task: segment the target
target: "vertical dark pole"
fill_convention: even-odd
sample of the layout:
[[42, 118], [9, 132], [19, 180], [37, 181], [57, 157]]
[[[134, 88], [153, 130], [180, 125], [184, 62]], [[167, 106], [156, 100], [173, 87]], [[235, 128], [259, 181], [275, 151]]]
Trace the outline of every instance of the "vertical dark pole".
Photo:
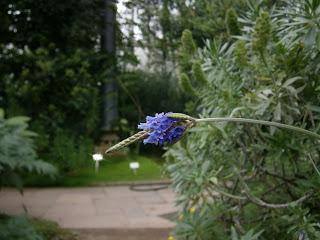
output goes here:
[[103, 120], [102, 129], [106, 131], [112, 130], [112, 126], [118, 117], [117, 92], [117, 86], [115, 78], [116, 74], [116, 62], [115, 53], [116, 49], [115, 38], [116, 11], [116, 0], [104, 0], [105, 6], [104, 20], [104, 24], [105, 28], [104, 29], [102, 46], [103, 50], [107, 52], [110, 59], [110, 71], [108, 76], [103, 85]]

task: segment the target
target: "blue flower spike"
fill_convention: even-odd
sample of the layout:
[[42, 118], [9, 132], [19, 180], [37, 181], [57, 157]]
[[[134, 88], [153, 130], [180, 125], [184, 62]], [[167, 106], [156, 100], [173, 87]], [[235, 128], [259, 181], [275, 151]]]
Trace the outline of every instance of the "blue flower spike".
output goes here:
[[111, 153], [119, 150], [135, 142], [143, 139], [143, 141], [146, 145], [148, 143], [157, 145], [172, 144], [179, 140], [183, 135], [187, 129], [192, 127], [196, 124], [196, 119], [184, 114], [178, 113], [160, 113], [153, 116], [147, 116], [145, 123], [139, 123], [138, 128], [142, 130], [131, 136], [125, 139], [111, 147], [106, 150], [105, 153]]
[[146, 144], [148, 143], [158, 145], [163, 145], [167, 143], [173, 143], [180, 139], [184, 133], [188, 126], [182, 123], [186, 120], [179, 119], [171, 116], [171, 114], [174, 115], [173, 113], [158, 113], [153, 117], [147, 116], [145, 123], [140, 123], [137, 128], [148, 132], [149, 134], [147, 138], [145, 138], [143, 142]]

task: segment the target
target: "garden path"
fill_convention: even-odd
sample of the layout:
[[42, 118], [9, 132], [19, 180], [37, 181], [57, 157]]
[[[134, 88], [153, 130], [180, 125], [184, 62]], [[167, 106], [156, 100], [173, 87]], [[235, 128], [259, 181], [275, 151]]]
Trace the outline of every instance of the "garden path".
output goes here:
[[138, 192], [130, 190], [128, 186], [111, 186], [109, 187], [92, 187], [70, 188], [60, 188], [26, 189], [22, 197], [15, 189], [3, 189], [0, 193], [0, 211], [10, 214], [20, 214], [24, 213], [23, 204], [31, 216], [39, 217], [55, 221], [59, 223], [61, 227], [72, 229], [113, 229], [117, 232], [117, 229], [137, 230], [150, 229], [171, 229], [175, 224], [161, 216], [172, 213], [177, 210], [174, 204], [174, 193], [169, 189], [165, 189], [158, 191]]

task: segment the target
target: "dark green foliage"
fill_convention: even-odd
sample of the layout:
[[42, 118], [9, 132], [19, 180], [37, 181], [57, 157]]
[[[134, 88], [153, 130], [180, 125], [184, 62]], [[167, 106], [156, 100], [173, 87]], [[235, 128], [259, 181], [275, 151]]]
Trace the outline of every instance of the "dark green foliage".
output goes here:
[[30, 218], [32, 219], [28, 219], [30, 223], [38, 234], [42, 236], [45, 240], [57, 240], [55, 239], [64, 240], [77, 240], [78, 238], [75, 234], [68, 230], [64, 229], [61, 228], [57, 223], [47, 220], [36, 218]]
[[46, 240], [40, 234], [35, 231], [35, 230], [25, 217], [13, 217], [15, 218], [11, 218], [5, 223], [1, 223], [0, 226], [0, 239], [15, 240]]
[[33, 138], [37, 135], [36, 134], [28, 130], [28, 123], [27, 125], [28, 118], [22, 116], [5, 119], [3, 110], [0, 109], [0, 187], [4, 185], [15, 185], [22, 192], [22, 180], [21, 175], [24, 173], [34, 173], [44, 175], [49, 175], [53, 176], [56, 172], [56, 169], [51, 165], [38, 159], [34, 146]]
[[235, 12], [234, 8], [230, 8], [226, 13], [226, 23], [227, 31], [229, 35], [240, 35], [241, 33], [241, 31], [238, 23], [237, 16], [238, 18], [236, 11]]
[[[244, 124], [199, 124], [191, 130], [190, 134], [167, 152], [168, 170], [173, 180], [173, 184], [178, 194], [178, 204], [182, 207], [184, 216], [177, 224], [176, 239], [261, 239], [265, 240], [282, 239], [286, 240], [299, 239], [319, 239], [320, 233], [319, 220], [319, 179], [320, 149], [316, 140], [274, 128]], [[311, 28], [309, 24], [302, 24], [304, 18], [313, 23], [318, 17], [316, 9], [320, 8], [320, 1], [304, 1], [296, 0], [271, 6], [251, 1], [247, 12], [239, 18], [244, 25], [243, 32], [236, 43], [233, 39], [226, 40], [208, 40], [206, 46], [198, 51], [189, 61], [201, 62], [209, 85], [199, 85], [196, 89], [197, 95], [193, 98], [199, 103], [196, 109], [204, 117], [218, 117], [222, 116], [245, 117], [281, 122], [304, 128], [319, 133], [320, 106], [319, 89], [319, 59], [320, 53], [314, 40], [309, 45], [305, 42], [308, 36], [319, 34], [319, 26]], [[192, 208], [201, 213], [206, 213], [200, 222], [196, 221]], [[190, 219], [195, 220], [194, 224], [190, 224]], [[304, 6], [297, 9], [297, 5]]]
[[[31, 117], [30, 128], [40, 134], [36, 141], [40, 157], [54, 163], [62, 164], [59, 169], [68, 170], [74, 168], [76, 163], [82, 166], [84, 161], [80, 157], [70, 156], [74, 150], [79, 154], [88, 156], [92, 151], [92, 140], [85, 140], [83, 144], [89, 144], [88, 148], [84, 149], [78, 141], [97, 137], [99, 130], [101, 101], [100, 88], [110, 71], [113, 60], [105, 53], [101, 52], [102, 14], [105, 10], [103, 1], [41, 1], [20, 0], [16, 1], [5, 0], [0, 2], [0, 20], [3, 24], [0, 30], [0, 45], [1, 61], [0, 66], [2, 70], [0, 74], [0, 107], [4, 108], [8, 116], [25, 115]], [[73, 144], [68, 145], [71, 149], [65, 152], [69, 152], [68, 159], [73, 165], [67, 167], [52, 154], [52, 145], [56, 146], [56, 140], [63, 129], [65, 135], [72, 139]], [[77, 141], [74, 140], [77, 135]]]
[[[24, 114], [36, 119], [38, 123], [45, 127], [48, 134], [60, 127], [66, 127], [86, 133], [91, 133], [97, 128], [99, 108], [99, 99], [98, 95], [99, 91], [98, 84], [100, 78], [97, 74], [93, 75], [98, 69], [99, 59], [93, 54], [76, 50], [72, 55], [67, 55], [61, 54], [57, 55], [48, 49], [41, 48], [34, 51], [26, 50], [22, 56], [16, 51], [11, 51], [5, 55], [2, 64], [7, 70], [7, 74], [4, 75], [4, 88], [6, 95], [5, 102], [3, 102], [9, 115]], [[9, 73], [14, 72], [14, 74]]]
[[[34, 51], [26, 49], [23, 54], [19, 54], [16, 48], [4, 55], [4, 60], [1, 64], [7, 71], [2, 73], [4, 79], [3, 83], [4, 97], [1, 103], [7, 110], [9, 116], [20, 114], [29, 115], [33, 120], [30, 127], [40, 135], [36, 141], [40, 156], [44, 159], [59, 165], [61, 170], [70, 170], [76, 166], [76, 164], [83, 165], [80, 155], [85, 156], [86, 161], [93, 150], [91, 141], [80, 144], [80, 139], [86, 139], [94, 137], [99, 129], [100, 109], [99, 84], [101, 84], [103, 73], [98, 67], [104, 61], [92, 52], [86, 52], [78, 50], [70, 54], [56, 54], [53, 49], [40, 48]], [[58, 148], [52, 148], [52, 146], [57, 147], [56, 139], [61, 132], [64, 128], [65, 134], [69, 134], [67, 139], [72, 142], [72, 146], [68, 145], [71, 149], [66, 149], [62, 154], [70, 153], [64, 157], [68, 161], [59, 161], [60, 157], [55, 156], [59, 152], [53, 153]], [[74, 136], [77, 136], [77, 141], [73, 142]], [[83, 148], [84, 144], [89, 144], [87, 148]], [[65, 167], [72, 162], [72, 166]]]
[[56, 239], [63, 240], [74, 240], [78, 239], [74, 234], [67, 230], [60, 228], [57, 223], [46, 220], [35, 218], [29, 218], [25, 216], [20, 216], [12, 217], [4, 214], [0, 214], [0, 239], [9, 240], [58, 240]]
[[48, 160], [57, 165], [62, 172], [72, 172], [80, 168], [85, 167], [92, 164], [92, 158], [91, 153], [94, 153], [94, 148], [93, 143], [91, 139], [80, 136], [76, 136], [71, 132], [64, 131], [58, 130], [56, 133], [49, 151]]
[[169, 1], [168, 0], [164, 0], [163, 3], [162, 9], [161, 13], [159, 17], [160, 17], [160, 24], [162, 28], [164, 34], [166, 34], [166, 37], [170, 37], [169, 32], [170, 34], [171, 28], [170, 12], [168, 4]]
[[2, 0], [0, 4], [0, 17], [2, 22], [0, 32], [0, 42], [5, 44], [10, 42], [19, 48], [23, 48], [26, 46], [33, 50], [43, 47], [47, 47], [53, 43], [56, 48], [66, 52], [76, 48], [89, 49], [96, 45], [96, 39], [99, 35], [102, 27], [101, 23], [102, 19], [100, 14], [103, 6], [103, 1], [93, 0], [84, 0], [80, 1], [74, 0], [69, 1], [41, 0], [34, 1], [30, 0]]

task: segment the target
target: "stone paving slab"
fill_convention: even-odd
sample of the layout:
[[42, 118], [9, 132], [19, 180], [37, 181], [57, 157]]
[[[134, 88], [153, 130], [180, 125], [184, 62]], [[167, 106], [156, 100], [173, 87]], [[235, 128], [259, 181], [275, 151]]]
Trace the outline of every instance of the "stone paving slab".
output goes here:
[[15, 189], [4, 189], [0, 191], [0, 212], [16, 215], [24, 213], [23, 205], [27, 207], [28, 212], [31, 216], [40, 217], [58, 222], [61, 227], [76, 229], [129, 229], [143, 229], [147, 228], [158, 229], [170, 229], [174, 227], [174, 223], [159, 216], [177, 211], [174, 202], [175, 196], [171, 189], [165, 189], [157, 191], [139, 192], [130, 190], [128, 186], [112, 186], [108, 187], [63, 188], [30, 189], [26, 189], [22, 197]]
[[73, 229], [73, 233], [74, 231], [80, 238], [80, 240], [167, 240], [171, 230], [170, 228], [167, 229], [149, 228], [147, 229], [121, 229], [123, 230], [115, 229]]

